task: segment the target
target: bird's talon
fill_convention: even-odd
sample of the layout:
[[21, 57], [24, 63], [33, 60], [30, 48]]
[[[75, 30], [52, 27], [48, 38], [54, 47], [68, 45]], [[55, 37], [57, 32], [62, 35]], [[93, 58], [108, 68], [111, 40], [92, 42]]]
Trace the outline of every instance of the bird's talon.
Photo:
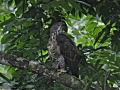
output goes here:
[[58, 69], [58, 72], [63, 73], [61, 72], [66, 72], [66, 70], [62, 69]]

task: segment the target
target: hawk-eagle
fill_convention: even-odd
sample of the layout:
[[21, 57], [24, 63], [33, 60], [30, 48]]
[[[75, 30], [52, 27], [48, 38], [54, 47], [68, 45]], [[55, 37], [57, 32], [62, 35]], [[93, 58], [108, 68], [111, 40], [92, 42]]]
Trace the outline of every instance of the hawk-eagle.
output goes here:
[[79, 67], [78, 67], [80, 56], [78, 55], [77, 48], [75, 45], [75, 44], [67, 35], [62, 32], [62, 26], [66, 24], [63, 22], [58, 22], [54, 24], [53, 24], [51, 28], [50, 29], [50, 37], [48, 43], [48, 53], [51, 59], [54, 60], [53, 67], [56, 69], [63, 69], [75, 76], [77, 77], [79, 76], [78, 71], [79, 73]]

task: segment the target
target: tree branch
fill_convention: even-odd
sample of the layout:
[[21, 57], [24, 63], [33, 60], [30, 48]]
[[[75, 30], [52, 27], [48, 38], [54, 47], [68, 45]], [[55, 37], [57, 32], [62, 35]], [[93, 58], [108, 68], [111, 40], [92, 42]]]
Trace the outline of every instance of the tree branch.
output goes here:
[[0, 51], [0, 63], [4, 65], [8, 65], [14, 67], [16, 67], [20, 69], [25, 69], [38, 74], [41, 74], [49, 78], [51, 78], [57, 81], [58, 82], [59, 82], [64, 85], [74, 89], [75, 90], [83, 90], [83, 85], [82, 81], [81, 81], [77, 78], [73, 76], [66, 73], [61, 73], [54, 70], [49, 70], [43, 65], [39, 62], [31, 61], [24, 58], [19, 58], [13, 55], [7, 54], [3, 52]]

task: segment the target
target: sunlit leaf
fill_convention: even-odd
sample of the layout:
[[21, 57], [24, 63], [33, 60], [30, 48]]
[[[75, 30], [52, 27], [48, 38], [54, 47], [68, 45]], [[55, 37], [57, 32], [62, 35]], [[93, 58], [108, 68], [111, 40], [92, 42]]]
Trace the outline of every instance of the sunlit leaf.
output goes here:
[[89, 31], [93, 31], [94, 29], [97, 25], [97, 23], [95, 22], [94, 22], [90, 23], [90, 24], [86, 26], [86, 29]]
[[10, 79], [6, 76], [4, 75], [6, 74], [0, 73], [0, 77], [1, 77], [8, 82], [10, 82]]
[[79, 35], [80, 34], [78, 30], [73, 30], [72, 33], [74, 34], [78, 34]]
[[8, 71], [7, 69], [8, 74], [12, 74], [15, 73], [16, 69], [12, 67], [9, 67]]

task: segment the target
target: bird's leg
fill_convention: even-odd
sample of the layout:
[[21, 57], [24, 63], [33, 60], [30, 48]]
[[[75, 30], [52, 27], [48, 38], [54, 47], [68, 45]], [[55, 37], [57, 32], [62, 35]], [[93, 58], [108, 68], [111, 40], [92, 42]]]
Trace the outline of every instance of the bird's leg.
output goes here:
[[52, 68], [57, 69], [58, 69], [59, 65], [58, 59], [57, 61], [56, 59], [54, 63], [53, 61]]
[[[57, 57], [57, 61], [56, 59], [55, 61], [52, 65], [52, 67], [56, 69], [61, 73], [62, 72], [66, 72], [65, 67], [65, 63], [64, 58], [61, 54], [58, 59]], [[60, 68], [60, 69], [59, 70], [59, 68]]]
[[65, 67], [65, 61], [63, 56], [61, 54], [59, 58], [58, 57], [59, 65], [60, 69], [57, 71], [62, 72], [66, 72]]

